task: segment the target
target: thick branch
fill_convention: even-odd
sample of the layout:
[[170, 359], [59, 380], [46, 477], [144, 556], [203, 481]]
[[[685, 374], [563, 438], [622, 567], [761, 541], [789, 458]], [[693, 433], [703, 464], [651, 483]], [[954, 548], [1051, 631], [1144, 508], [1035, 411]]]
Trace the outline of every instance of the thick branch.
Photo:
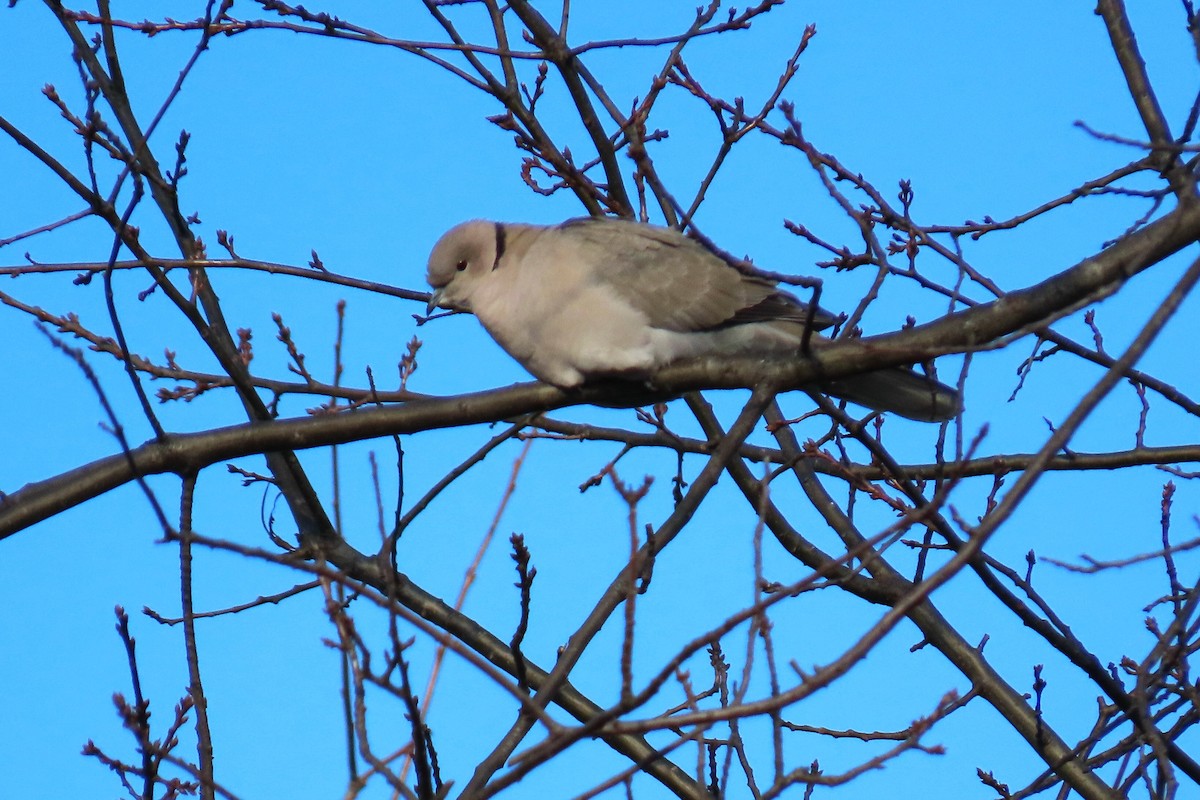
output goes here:
[[[626, 386], [598, 385], [567, 393], [544, 385], [522, 385], [506, 390], [410, 403], [401, 407], [374, 409], [331, 418], [289, 420], [236, 426], [207, 433], [175, 436], [165, 445], [145, 445], [132, 453], [130, 461], [141, 474], [187, 471], [230, 458], [325, 445], [385, 435], [509, 419], [524, 413], [540, 413], [575, 403], [632, 407], [702, 389], [751, 387], [767, 381], [784, 391], [818, 384], [822, 381], [888, 366], [924, 361], [938, 354], [971, 351], [1113, 293], [1125, 280], [1200, 238], [1200, 204], [1187, 203], [1097, 255], [1033, 287], [1013, 292], [995, 301], [898, 333], [830, 344], [794, 361], [769, 363], [753, 358], [712, 358], [670, 366], [655, 379], [655, 391]], [[20, 490], [0, 506], [0, 539], [134, 478], [123, 458], [105, 459]]]

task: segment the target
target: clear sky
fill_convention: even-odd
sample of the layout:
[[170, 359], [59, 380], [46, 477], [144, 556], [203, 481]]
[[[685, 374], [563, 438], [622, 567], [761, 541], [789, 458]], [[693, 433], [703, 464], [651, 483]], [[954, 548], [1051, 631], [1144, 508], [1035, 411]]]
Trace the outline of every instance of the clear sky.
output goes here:
[[[427, 251], [445, 228], [470, 217], [548, 223], [585, 213], [572, 195], [537, 196], [522, 184], [511, 136], [486, 121], [496, 102], [434, 66], [404, 52], [276, 31], [214, 38], [154, 136], [164, 162], [181, 128], [191, 133], [182, 200], [211, 256], [220, 256], [216, 230], [228, 231], [244, 257], [303, 266], [315, 250], [330, 271], [421, 290]], [[1138, 150], [1091, 137], [1074, 122], [1141, 141], [1145, 136], [1099, 19], [1087, 3], [792, 2], [740, 32], [692, 44], [686, 63], [713, 94], [761, 103], [809, 23], [818, 29], [787, 92], [810, 140], [894, 199], [901, 178], [914, 182], [914, 216], [927, 225], [1016, 216], [1138, 157]], [[130, 688], [124, 653], [113, 631], [113, 606], [129, 609], [156, 725], [165, 726], [187, 682], [180, 633], [139, 614], [146, 605], [169, 617], [179, 613], [178, 550], [157, 543], [160, 532], [136, 486], [124, 487], [0, 543], [0, 764], [5, 796], [100, 796], [117, 792], [115, 777], [78, 751], [89, 738], [128, 760], [132, 751], [109, 698]], [[313, 594], [200, 625], [200, 641], [216, 736], [218, 778], [240, 797], [339, 797], [345, 783], [336, 666], [320, 596]], [[270, 314], [282, 314], [317, 379], [331, 380], [336, 301], [347, 300], [343, 383], [364, 385], [367, 366], [386, 387], [411, 336], [424, 339], [412, 390], [440, 394], [480, 390], [529, 379], [467, 316], [415, 328], [416, 303], [286, 277], [223, 271], [214, 276], [230, 325], [254, 330], [256, 370], [289, 377]], [[522, 531], [533, 549], [543, 604], [531, 630], [531, 655], [547, 664], [626, 556], [624, 512], [610, 486], [575, 490], [618, 452], [618, 445], [535, 441], [465, 610], [508, 640], [517, 615], [506, 536]], [[0, 492], [116, 452], [94, 390], [25, 315], [1, 306]], [[827, 255], [783, 229], [791, 219], [840, 244], [857, 238], [801, 157], [753, 135], [736, 148], [695, 221], [712, 240], [770, 270], [814, 274]], [[1046, 477], [994, 548], [1017, 566], [1028, 549], [1056, 559], [1115, 558], [1156, 548], [1163, 473], [1151, 469]], [[641, 613], [675, 621], [670, 630], [645, 630], [639, 668], [648, 676], [672, 650], [750, 601], [753, 524], [733, 486], [723, 484], [700, 513], [685, 550], [661, 565]], [[1101, 374], [1094, 366], [1060, 357], [1034, 372], [1015, 402], [1016, 368], [1034, 347], [1028, 340], [975, 358], [967, 388], [964, 438], [988, 426], [983, 453], [1034, 451]], [[43, 5], [25, 0], [0, 11], [0, 113], [76, 169], [85, 161], [68, 125], [41, 93], [49, 82], [75, 110], [84, 105], [69, 42]], [[907, 653], [919, 635], [902, 627], [842, 684], [795, 709], [796, 720], [831, 727], [902, 727], [966, 681], [933, 652]], [[988, 797], [973, 768], [990, 769], [1017, 787], [1038, 773], [1036, 758], [979, 702], [932, 733], [947, 756], [912, 754], [844, 790], [841, 797], [869, 797], [910, 784], [933, 798]], [[1103, 196], [1063, 209], [1016, 232], [963, 242], [969, 260], [1006, 290], [1034, 284], [1095, 252], [1150, 208], [1146, 200]], [[455, 486], [407, 535], [400, 556], [428, 591], [449, 599], [496, 511], [520, 446], [510, 442]], [[1034, 663], [1048, 663], [1047, 713], [1068, 737], [1081, 737], [1094, 714], [1094, 694], [1063, 661], [1043, 652], [974, 585], [959, 580], [934, 597], [969, 639], [991, 636], [988, 650], [1013, 684], [1028, 691]], [[1052, 602], [1105, 662], [1148, 649], [1141, 609], [1166, 591], [1158, 564], [1093, 578], [1044, 572]], [[431, 717], [445, 772], [462, 782], [513, 713], [451, 658]], [[1158, 99], [1179, 130], [1197, 92], [1195, 57], [1177, 4], [1129, 4]], [[652, 149], [665, 182], [689, 200], [720, 142], [712, 114], [678, 89], [667, 91], [654, 124], [671, 135]], [[0, 240], [81, 210], [79, 201], [6, 137], [0, 144]], [[149, 278], [129, 272], [114, 281], [134, 350], [159, 360], [168, 348], [186, 368], [212, 369], [211, 357], [159, 294], [138, 302]], [[216, 466], [201, 475], [197, 530], [261, 547], [272, 498]], [[696, 1], [572, 3], [572, 40], [664, 36], [687, 28]], [[189, 56], [196, 33], [121, 36], [125, 74], [143, 121], [157, 109]], [[831, 658], [882, 612], [823, 595], [780, 615], [778, 627], [812, 637], [794, 648], [805, 667]], [[389, 440], [341, 447], [343, 522], [351, 540], [370, 550], [377, 528], [368, 452], [378, 457], [387, 508], [396, 494], [395, 453]], [[197, 607], [222, 608], [293, 586], [295, 574], [221, 553], [198, 555]], [[1109, 352], [1120, 353], [1192, 257], [1185, 253], [1096, 310]], [[110, 333], [100, 282], [75, 287], [69, 274], [0, 281], [0, 291]], [[480, 426], [405, 439], [407, 503], [496, 432]], [[0, 265], [104, 260], [111, 240], [90, 220], [0, 249]], [[1192, 297], [1140, 366], [1193, 393], [1200, 310]], [[666, 53], [660, 48], [623, 48], [590, 53], [587, 64], [624, 109], [644, 93]], [[535, 774], [508, 796], [569, 796], [624, 766], [596, 743], [580, 744], [581, 757]], [[1138, 401], [1126, 385], [1109, 398], [1071, 446], [1079, 451], [1132, 448]], [[397, 38], [432, 39], [440, 35], [417, 2], [328, 8]], [[245, 421], [231, 395], [156, 407], [170, 431], [200, 430]], [[671, 455], [638, 452], [619, 464], [625, 481], [656, 475], [641, 520], [658, 524], [671, 512]], [[897, 329], [911, 313], [923, 323], [946, 311], [896, 281], [863, 322], [868, 334]], [[151, 437], [116, 362], [88, 355], [134, 443]], [[1159, 401], [1149, 419], [1148, 444], [1195, 442], [1198, 422]], [[550, 130], [582, 155], [588, 144], [555, 83], [543, 111]], [[823, 306], [850, 311], [873, 275], [824, 272]], [[861, 757], [809, 738], [789, 745], [789, 758], [837, 772]], [[936, 430], [896, 420], [892, 442], [906, 460], [930, 461]], [[205, 4], [118, 2], [113, 12], [128, 19], [196, 18]], [[1197, 482], [1179, 481], [1177, 539], [1196, 536]], [[575, 676], [583, 689], [612, 685], [615, 663], [597, 654]], [[398, 707], [380, 702], [381, 752], [405, 740]], [[979, 518], [990, 483], [963, 487], [954, 504], [966, 520]], [[572, 410], [564, 417], [636, 427], [632, 411]], [[302, 456], [320, 490], [330, 496], [329, 451]], [[818, 515], [782, 488], [780, 499], [803, 525], [819, 526]], [[165, 231], [147, 221], [142, 240], [163, 256], [174, 256]], [[787, 583], [803, 575], [778, 553], [768, 556], [773, 578]], [[151, 480], [171, 513], [179, 482]], [[1077, 315], [1058, 329], [1087, 343], [1092, 336]], [[281, 413], [299, 417], [319, 399], [288, 398]], [[382, 641], [381, 620], [362, 604], [360, 623]], [[738, 393], [717, 402], [726, 425], [741, 405]], [[876, 532], [890, 520], [862, 508], [865, 531]], [[1195, 581], [1197, 559], [1181, 557], [1182, 580]], [[789, 415], [811, 408], [802, 395], [784, 402]], [[948, 357], [939, 367], [952, 381], [962, 360]], [[929, 263], [931, 274], [952, 281], [953, 267]], [[418, 668], [430, 657], [425, 642], [413, 654]], [[620, 631], [605, 630], [607, 656]]]

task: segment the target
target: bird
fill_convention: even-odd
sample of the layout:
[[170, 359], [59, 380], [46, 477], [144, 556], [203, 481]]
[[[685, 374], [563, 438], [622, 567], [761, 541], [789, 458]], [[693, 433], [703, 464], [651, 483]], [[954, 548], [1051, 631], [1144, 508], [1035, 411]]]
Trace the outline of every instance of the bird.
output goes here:
[[[473, 220], [456, 225], [439, 238], [429, 256], [426, 279], [432, 290], [426, 314], [440, 308], [473, 314], [497, 343], [536, 378], [567, 391], [598, 380], [618, 378], [648, 382], [665, 366], [691, 358], [727, 355], [756, 355], [768, 358], [800, 358], [807, 328], [812, 346], [824, 346], [830, 340], [811, 331], [832, 327], [839, 318], [780, 289], [777, 281], [741, 270], [712, 248], [673, 229], [613, 217], [585, 217], [550, 226]], [[921, 421], [939, 422], [951, 419], [961, 410], [957, 391], [906, 367], [893, 367], [821, 382], [816, 388], [835, 397]]]

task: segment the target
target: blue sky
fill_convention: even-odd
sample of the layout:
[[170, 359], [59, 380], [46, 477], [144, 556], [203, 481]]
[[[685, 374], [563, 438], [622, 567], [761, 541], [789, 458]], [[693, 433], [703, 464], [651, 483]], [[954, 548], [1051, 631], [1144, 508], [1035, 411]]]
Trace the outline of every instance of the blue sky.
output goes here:
[[[153, 140], [164, 161], [180, 128], [191, 134], [182, 199], [214, 257], [218, 229], [229, 230], [245, 257], [301, 265], [316, 251], [331, 271], [420, 290], [428, 248], [451, 224], [474, 217], [547, 223], [584, 213], [572, 196], [539, 197], [522, 185], [511, 137], [483, 119], [499, 110], [492, 99], [404, 52], [279, 32], [214, 38]], [[816, 0], [777, 8], [746, 31], [692, 44], [687, 64], [714, 94], [762, 102], [808, 23], [818, 27], [788, 92], [808, 138], [894, 198], [899, 179], [913, 180], [919, 221], [943, 224], [1019, 214], [1137, 157], [1138, 151], [1092, 138], [1073, 124], [1145, 139], [1099, 19], [1087, 4], [846, 3]], [[128, 758], [130, 753], [109, 697], [129, 690], [123, 652], [112, 630], [114, 604], [130, 610], [156, 724], [165, 725], [186, 681], [180, 634], [137, 614], [143, 606], [178, 613], [177, 561], [135, 487], [126, 486], [1, 543], [0, 705], [13, 723], [0, 730], [0, 764], [13, 797], [37, 794], [92, 795], [117, 789], [113, 776], [78, 752], [88, 738]], [[332, 633], [315, 594], [200, 625], [200, 644], [217, 739], [219, 778], [241, 797], [340, 795], [345, 783], [334, 655], [320, 641]], [[548, 664], [626, 556], [625, 512], [611, 488], [574, 489], [616, 455], [616, 445], [535, 441], [466, 610], [506, 640], [517, 618], [506, 535], [522, 531], [533, 548], [543, 606], [530, 631], [534, 657]], [[223, 271], [214, 276], [230, 324], [255, 330], [256, 369], [286, 378], [286, 351], [274, 340], [273, 311], [291, 326], [315, 376], [331, 377], [336, 300], [347, 300], [345, 383], [363, 384], [366, 366], [387, 386], [413, 333], [425, 341], [410, 389], [442, 395], [501, 386], [528, 378], [467, 316], [416, 329], [417, 304], [290, 278]], [[0, 489], [7, 492], [115, 451], [95, 395], [82, 376], [23, 315], [0, 306], [5, 381]], [[696, 224], [723, 247], [772, 270], [814, 274], [825, 254], [786, 232], [783, 219], [798, 221], [831, 241], [855, 243], [854, 231], [800, 156], [765, 138], [747, 137], [716, 181]], [[1148, 469], [1045, 477], [994, 545], [996, 555], [1016, 565], [1031, 547], [1042, 556], [1115, 558], [1156, 548], [1163, 473]], [[675, 625], [644, 630], [638, 670], [645, 678], [675, 648], [751, 600], [750, 516], [726, 479], [675, 552], [665, 557], [638, 612]], [[1060, 357], [1034, 373], [1014, 403], [1015, 369], [1034, 347], [1030, 340], [974, 357], [963, 424], [967, 440], [988, 423], [984, 453], [1034, 451], [1101, 374], [1094, 366]], [[77, 109], [81, 95], [67, 40], [44, 7], [27, 0], [0, 12], [0, 113], [75, 168], [84, 162], [68, 126], [39, 92], [49, 82]], [[902, 727], [965, 681], [931, 651], [908, 654], [915, 630], [902, 627], [840, 684], [795, 708], [796, 719], [832, 727]], [[968, 259], [1005, 289], [1031, 285], [1095, 252], [1147, 209], [1143, 201], [1101, 196], [1070, 206], [1018, 230], [964, 243]], [[1033, 755], [978, 702], [933, 731], [948, 756], [909, 755], [842, 792], [856, 798], [917, 782], [934, 797], [985, 797], [973, 767], [992, 769], [1015, 786], [1038, 773]], [[449, 599], [498, 506], [519, 445], [505, 445], [437, 502], [405, 538], [401, 556], [423, 587]], [[1048, 664], [1047, 714], [1068, 738], [1082, 736], [1095, 710], [1093, 692], [964, 578], [933, 598], [969, 640], [990, 635], [989, 652], [1014, 686], [1029, 687], [1034, 663]], [[1165, 591], [1160, 566], [1086, 578], [1046, 570], [1044, 592], [1104, 662], [1148, 649], [1141, 608]], [[461, 782], [513, 716], [492, 687], [451, 658], [431, 717], [446, 772]], [[1196, 62], [1177, 7], [1130, 7], [1155, 90], [1178, 131], [1196, 93]], [[677, 90], [664, 94], [656, 124], [671, 134], [651, 151], [668, 186], [689, 200], [719, 143], [711, 114]], [[12, 142], [0, 139], [0, 239], [78, 211], [79, 203]], [[806, 667], [834, 657], [882, 612], [821, 592], [779, 612], [777, 627], [796, 636], [793, 655]], [[157, 358], [168, 347], [189, 368], [211, 369], [211, 359], [163, 298], [135, 299], [150, 279], [125, 273], [114, 280], [134, 350]], [[688, 25], [695, 2], [583, 2], [572, 6], [573, 40], [672, 34]], [[197, 530], [260, 546], [263, 494], [216, 466], [201, 475]], [[189, 55], [195, 33], [121, 37], [125, 71], [142, 120], [156, 109]], [[197, 606], [217, 609], [292, 586], [296, 575], [219, 552], [198, 555]], [[390, 441], [341, 447], [344, 522], [351, 540], [369, 549], [376, 531], [367, 452], [378, 455], [387, 507], [397, 488]], [[1096, 308], [1109, 352], [1120, 353], [1187, 264], [1185, 253]], [[496, 431], [479, 427], [405, 439], [408, 503]], [[65, 274], [0, 281], [0, 290], [107, 331], [101, 286], [75, 287]], [[109, 241], [91, 221], [0, 249], [0, 265], [104, 259]], [[535, 773], [509, 796], [559, 796], [581, 791], [624, 765], [590, 741], [560, 767]], [[1187, 391], [1194, 386], [1198, 309], [1193, 297], [1140, 366]], [[643, 94], [665, 55], [661, 49], [629, 48], [594, 53], [588, 65], [624, 107]], [[1132, 448], [1137, 398], [1121, 386], [1071, 444], [1080, 451]], [[870, 334], [900, 327], [909, 313], [925, 322], [948, 310], [894, 281], [863, 323]], [[200, 430], [243, 420], [231, 397], [211, 396], [156, 408], [171, 431]], [[398, 37], [438, 37], [418, 3], [361, 8], [328, 9]], [[670, 512], [671, 455], [637, 452], [619, 464], [626, 481], [656, 476], [641, 519], [660, 523]], [[118, 365], [90, 356], [134, 443], [150, 437]], [[577, 683], [600, 694], [613, 685], [619, 630], [606, 628], [597, 655], [581, 664]], [[1158, 400], [1147, 428], [1151, 445], [1196, 441], [1197, 422]], [[844, 770], [863, 754], [798, 737], [787, 745], [790, 760]], [[913, 461], [931, 460], [936, 430], [898, 420], [888, 423], [896, 454]], [[873, 276], [824, 272], [823, 306], [849, 311]], [[587, 143], [556, 85], [544, 108], [550, 131], [583, 154]], [[202, 3], [118, 3], [119, 16], [194, 19]], [[778, 485], [778, 499], [823, 547], [836, 542], [792, 488]], [[1196, 482], [1178, 481], [1176, 538], [1195, 537]], [[989, 482], [961, 487], [954, 505], [968, 521], [983, 513]], [[631, 411], [572, 410], [563, 417], [635, 427]], [[403, 744], [398, 708], [379, 702], [381, 738]], [[321, 492], [330, 491], [329, 452], [302, 455]], [[782, 554], [767, 552], [772, 578], [786, 582], [803, 576]], [[173, 256], [165, 231], [146, 216], [142, 241]], [[862, 503], [859, 520], [870, 534], [890, 521]], [[1078, 314], [1057, 328], [1087, 343], [1092, 337]], [[727, 425], [740, 407], [741, 393], [715, 398]], [[171, 510], [178, 482], [164, 477], [151, 482]], [[362, 605], [360, 623], [381, 638], [381, 617]], [[282, 413], [301, 416], [317, 399], [289, 398]], [[931, 275], [951, 281], [953, 267], [927, 260]], [[803, 396], [784, 400], [789, 415], [809, 410]], [[1182, 579], [1195, 580], [1196, 558], [1182, 557]], [[418, 674], [430, 655], [424, 642], [413, 652]], [[962, 360], [945, 358], [941, 374], [953, 377]]]

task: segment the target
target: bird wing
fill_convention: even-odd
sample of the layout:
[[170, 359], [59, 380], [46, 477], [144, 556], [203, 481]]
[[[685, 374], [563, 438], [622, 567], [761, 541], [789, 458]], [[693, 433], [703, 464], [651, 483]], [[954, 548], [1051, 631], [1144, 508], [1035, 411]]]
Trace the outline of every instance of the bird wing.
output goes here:
[[[768, 279], [743, 273], [707, 247], [677, 231], [609, 218], [582, 218], [565, 222], [556, 230], [588, 254], [587, 262], [599, 265], [593, 277], [645, 315], [652, 327], [679, 332], [696, 332], [755, 322], [788, 321], [803, 324], [809, 321], [809, 307]], [[817, 308], [811, 316], [815, 330], [830, 326], [837, 318]]]

